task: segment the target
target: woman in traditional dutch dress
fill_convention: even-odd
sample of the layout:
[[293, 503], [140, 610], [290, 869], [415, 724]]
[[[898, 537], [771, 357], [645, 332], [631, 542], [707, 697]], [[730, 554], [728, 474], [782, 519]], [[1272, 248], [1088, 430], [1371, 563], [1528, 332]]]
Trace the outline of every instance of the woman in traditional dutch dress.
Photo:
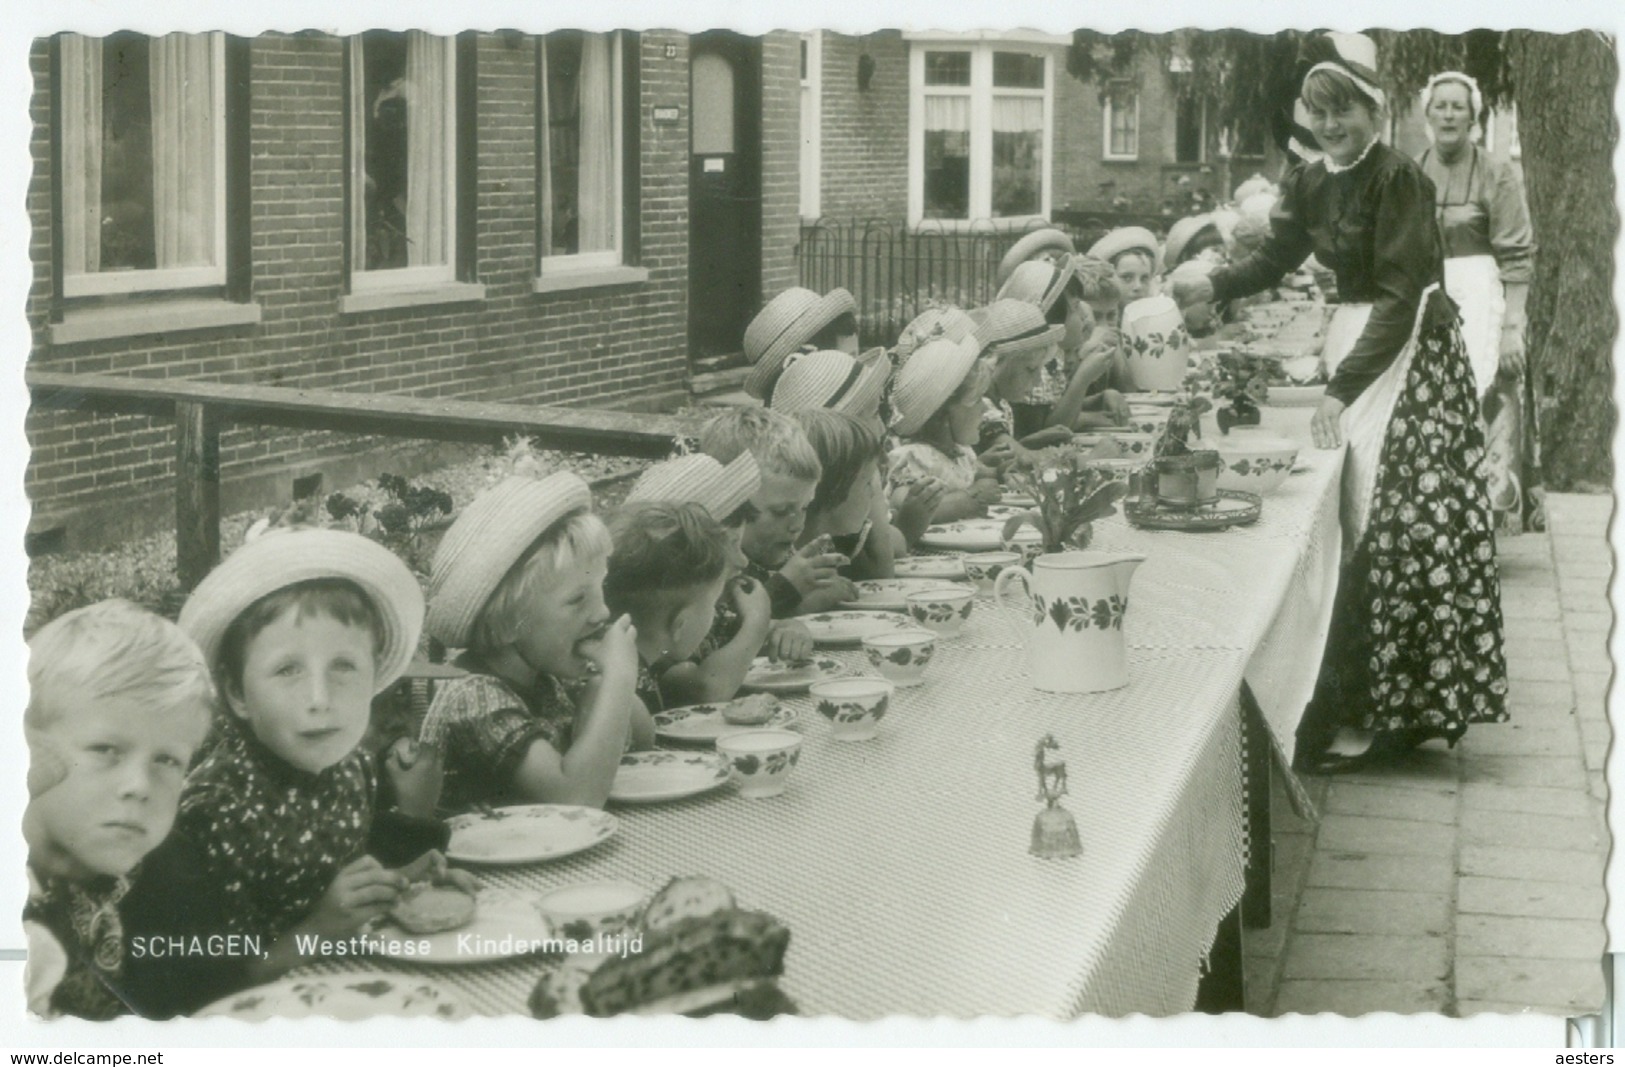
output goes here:
[[1317, 51], [1300, 93], [1323, 158], [1294, 166], [1284, 178], [1269, 237], [1257, 252], [1234, 265], [1175, 283], [1181, 304], [1239, 297], [1268, 287], [1312, 255], [1335, 273], [1342, 302], [1328, 330], [1325, 355], [1330, 384], [1311, 424], [1317, 447], [1347, 447], [1342, 498], [1343, 567], [1317, 688], [1297, 732], [1296, 765], [1308, 773], [1338, 773], [1366, 766], [1433, 738], [1456, 741], [1471, 723], [1504, 721], [1506, 688], [1499, 590], [1490, 509], [1480, 469], [1484, 448], [1474, 380], [1454, 306], [1442, 288], [1443, 256], [1434, 216], [1435, 190], [1418, 165], [1376, 138], [1387, 100], [1377, 85], [1375, 46], [1364, 36], [1330, 33], [1314, 40]]

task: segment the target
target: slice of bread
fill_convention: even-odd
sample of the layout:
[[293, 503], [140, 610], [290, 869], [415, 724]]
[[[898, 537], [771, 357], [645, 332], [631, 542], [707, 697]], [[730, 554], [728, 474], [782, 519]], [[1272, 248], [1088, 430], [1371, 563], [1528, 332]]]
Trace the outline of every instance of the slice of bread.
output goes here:
[[790, 931], [766, 913], [732, 910], [682, 920], [647, 937], [641, 954], [607, 960], [594, 970], [578, 992], [582, 1012], [590, 1016], [610, 1016], [711, 987], [751, 980], [775, 978], [781, 974]]
[[737, 698], [723, 707], [722, 716], [726, 722], [736, 725], [759, 725], [767, 722], [773, 715], [778, 703], [775, 697], [770, 694], [758, 694], [751, 696]]
[[686, 918], [703, 917], [714, 913], [733, 909], [736, 905], [735, 898], [727, 886], [713, 878], [695, 876], [673, 878], [647, 902], [641, 916], [639, 925], [646, 935], [652, 935]]
[[462, 889], [449, 885], [434, 885], [427, 883], [415, 883], [404, 892], [389, 913], [390, 917], [407, 932], [419, 935], [429, 935], [459, 928], [473, 921], [477, 905], [476, 898]]

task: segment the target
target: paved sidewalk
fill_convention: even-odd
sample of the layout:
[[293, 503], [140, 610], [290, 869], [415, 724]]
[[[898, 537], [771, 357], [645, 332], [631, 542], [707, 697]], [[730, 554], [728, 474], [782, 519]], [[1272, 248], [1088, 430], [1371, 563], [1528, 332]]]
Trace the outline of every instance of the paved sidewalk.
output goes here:
[[1614, 501], [1610, 495], [1548, 495], [1548, 532], [1501, 539], [1499, 549], [1512, 722], [1472, 728], [1454, 751], [1432, 742], [1397, 767], [1374, 773], [1305, 780], [1323, 815], [1317, 828], [1295, 818], [1279, 793], [1274, 802], [1276, 859], [1272, 927], [1246, 932], [1248, 1011], [1263, 1015], [1299, 1013], [1431, 1012], [1455, 1016], [1529, 1010], [1569, 1016], [1597, 1011], [1604, 991], [1600, 959], [1605, 947], [1603, 870], [1608, 847], [1603, 771], [1610, 735], [1604, 704], [1612, 667], [1606, 647], [1612, 618], [1606, 592], [1613, 563], [1605, 535]]

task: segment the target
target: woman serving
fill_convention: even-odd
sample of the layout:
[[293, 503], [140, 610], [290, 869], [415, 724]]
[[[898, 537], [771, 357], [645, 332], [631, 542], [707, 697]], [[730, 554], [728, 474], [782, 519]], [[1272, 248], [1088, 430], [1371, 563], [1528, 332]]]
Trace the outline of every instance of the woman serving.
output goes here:
[[1342, 504], [1345, 560], [1316, 692], [1298, 729], [1296, 764], [1312, 774], [1354, 770], [1438, 736], [1454, 743], [1470, 724], [1507, 719], [1498, 583], [1488, 502], [1479, 469], [1483, 452], [1475, 386], [1453, 305], [1441, 290], [1442, 252], [1434, 220], [1435, 190], [1418, 165], [1376, 140], [1386, 101], [1376, 82], [1376, 48], [1365, 36], [1331, 33], [1311, 43], [1322, 52], [1304, 79], [1300, 95], [1324, 159], [1296, 166], [1285, 176], [1267, 241], [1248, 258], [1209, 275], [1179, 278], [1174, 293], [1182, 305], [1240, 297], [1264, 289], [1312, 255], [1335, 273], [1342, 301], [1328, 333], [1325, 357], [1330, 384], [1311, 424], [1317, 447], [1347, 447]]
[[1475, 81], [1466, 74], [1452, 71], [1435, 74], [1424, 89], [1422, 103], [1432, 142], [1418, 160], [1435, 187], [1438, 218], [1445, 246], [1444, 285], [1463, 315], [1462, 332], [1487, 426], [1487, 477], [1490, 499], [1495, 510], [1507, 514], [1507, 529], [1521, 530], [1519, 459], [1522, 448], [1525, 302], [1532, 275], [1535, 246], [1522, 187], [1512, 165], [1489, 155], [1474, 144], [1472, 135], [1483, 115], [1483, 98]]

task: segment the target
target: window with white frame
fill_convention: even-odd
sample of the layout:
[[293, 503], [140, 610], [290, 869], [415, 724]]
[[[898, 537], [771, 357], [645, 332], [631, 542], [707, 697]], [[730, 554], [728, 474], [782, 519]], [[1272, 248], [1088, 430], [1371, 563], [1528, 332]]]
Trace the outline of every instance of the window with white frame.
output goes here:
[[1054, 50], [997, 40], [915, 45], [911, 52], [910, 218], [961, 221], [1041, 216], [1049, 213], [1053, 114]]
[[547, 274], [599, 270], [622, 265], [624, 250], [623, 169], [624, 108], [623, 103], [623, 48], [620, 34], [561, 31], [544, 36], [539, 43], [539, 125], [538, 168], [542, 273]]
[[1131, 83], [1112, 83], [1107, 89], [1103, 103], [1103, 155], [1107, 160], [1133, 160], [1139, 157], [1139, 110], [1140, 100], [1138, 91]]
[[226, 281], [225, 35], [176, 33], [157, 38], [123, 31], [100, 39], [65, 33], [60, 40], [62, 273], [64, 297], [217, 287]]
[[821, 214], [821, 102], [822, 32], [802, 34], [800, 44], [800, 215], [814, 219]]
[[455, 39], [414, 31], [371, 31], [350, 39], [351, 288], [356, 292], [453, 283], [457, 250], [456, 67]]

